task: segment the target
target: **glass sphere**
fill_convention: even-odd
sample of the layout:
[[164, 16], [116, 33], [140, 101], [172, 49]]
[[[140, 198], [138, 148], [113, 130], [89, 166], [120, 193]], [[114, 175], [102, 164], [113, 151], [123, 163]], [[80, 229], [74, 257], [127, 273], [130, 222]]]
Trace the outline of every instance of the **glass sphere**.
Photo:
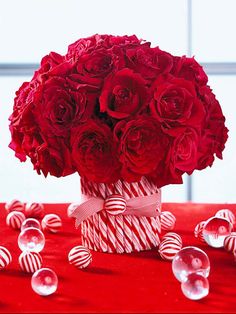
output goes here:
[[33, 290], [38, 294], [42, 296], [47, 296], [52, 294], [57, 290], [58, 284], [58, 278], [55, 272], [52, 270], [48, 268], [41, 268], [34, 273], [31, 279], [31, 285]]
[[44, 247], [45, 243], [45, 239], [44, 235], [41, 230], [31, 227], [26, 229], [22, 230], [18, 237], [18, 245], [21, 250], [21, 251], [25, 251], [40, 252]]
[[190, 247], [185, 247], [178, 252], [175, 256], [172, 262], [172, 270], [176, 278], [181, 282], [185, 282], [190, 274], [195, 273], [199, 274], [205, 277], [208, 277], [210, 270], [210, 264], [209, 259], [206, 253], [200, 249], [196, 247], [192, 246], [188, 246]]
[[224, 240], [227, 236], [231, 234], [232, 228], [232, 226], [230, 222], [224, 218], [217, 217], [213, 217], [209, 219], [208, 219], [205, 224], [202, 233], [203, 237], [208, 245], [215, 248], [220, 248], [224, 246]]
[[41, 229], [41, 225], [40, 225], [39, 221], [33, 218], [26, 218], [28, 219], [24, 220], [21, 226], [21, 231], [23, 231], [25, 229], [32, 227], [34, 228]]
[[195, 300], [199, 300], [207, 296], [209, 292], [209, 284], [208, 279], [201, 275], [196, 273], [193, 273], [188, 276], [187, 281], [181, 283], [181, 288], [183, 293], [188, 299]]

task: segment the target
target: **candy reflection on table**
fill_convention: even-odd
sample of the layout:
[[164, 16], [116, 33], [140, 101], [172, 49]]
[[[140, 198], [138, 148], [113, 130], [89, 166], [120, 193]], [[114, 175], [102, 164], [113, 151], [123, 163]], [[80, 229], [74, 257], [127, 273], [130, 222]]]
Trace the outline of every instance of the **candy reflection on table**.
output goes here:
[[41, 268], [34, 273], [31, 279], [31, 285], [33, 290], [38, 294], [42, 296], [47, 296], [52, 294], [57, 290], [58, 284], [58, 278], [56, 274], [52, 269], [46, 268]]
[[24, 220], [21, 226], [21, 231], [23, 231], [23, 230], [31, 227], [39, 229], [41, 229], [41, 225], [40, 225], [39, 221], [34, 218], [28, 218]]
[[19, 248], [23, 251], [28, 251], [39, 252], [43, 250], [45, 243], [45, 239], [44, 234], [40, 230], [36, 228], [31, 227], [26, 229], [22, 230], [18, 237], [18, 244]]
[[232, 225], [227, 219], [223, 218], [215, 217], [211, 217], [213, 218], [208, 219], [205, 224], [202, 233], [204, 239], [207, 243], [209, 245], [215, 248], [220, 248], [224, 246], [224, 242], [225, 238], [231, 234], [232, 229]]
[[200, 274], [205, 277], [208, 277], [210, 270], [210, 262], [208, 257], [206, 253], [202, 250], [196, 247], [192, 246], [187, 246], [189, 247], [185, 247], [178, 252], [175, 256], [172, 262], [172, 270], [176, 279], [180, 281], [180, 282], [184, 282], [187, 281], [189, 275], [193, 273], [197, 273]]
[[199, 300], [207, 296], [209, 292], [209, 284], [208, 279], [201, 275], [197, 273], [192, 273], [190, 274], [189, 274], [186, 281], [181, 283], [181, 289], [183, 293], [188, 299], [195, 300]]

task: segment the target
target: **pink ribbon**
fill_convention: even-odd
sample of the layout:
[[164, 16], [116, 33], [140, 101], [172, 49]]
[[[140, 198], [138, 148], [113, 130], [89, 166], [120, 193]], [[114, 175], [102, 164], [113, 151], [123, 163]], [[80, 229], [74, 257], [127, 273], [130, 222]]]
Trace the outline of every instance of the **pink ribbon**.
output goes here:
[[[158, 209], [160, 205], [160, 193], [156, 193], [151, 195], [146, 196], [142, 196], [136, 197], [126, 200], [126, 210], [121, 215], [132, 215], [140, 217], [141, 216], [151, 217], [155, 217], [159, 215], [159, 211]], [[77, 228], [80, 223], [89, 217], [98, 212], [104, 209], [104, 199], [99, 197], [91, 197], [81, 204], [77, 206], [69, 216], [77, 219], [75, 224]]]

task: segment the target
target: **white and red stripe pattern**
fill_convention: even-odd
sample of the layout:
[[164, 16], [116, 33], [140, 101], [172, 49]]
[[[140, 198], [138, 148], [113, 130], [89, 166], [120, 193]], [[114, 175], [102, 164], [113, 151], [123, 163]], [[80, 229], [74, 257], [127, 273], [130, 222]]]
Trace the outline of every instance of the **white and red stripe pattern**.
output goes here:
[[164, 240], [168, 240], [177, 241], [182, 247], [183, 241], [182, 243], [182, 239], [180, 235], [174, 232], [169, 232], [165, 234], [162, 238], [162, 243]]
[[87, 267], [92, 261], [92, 256], [90, 251], [88, 248], [81, 246], [77, 246], [73, 248], [72, 248], [69, 253], [68, 256], [69, 263], [73, 265], [78, 268], [82, 269]]
[[203, 231], [206, 221], [201, 221], [201, 222], [197, 224], [194, 230], [194, 236], [202, 242], [205, 242], [205, 240], [203, 236]]
[[168, 211], [163, 211], [160, 215], [161, 229], [164, 230], [173, 230], [175, 226], [176, 220], [175, 216], [170, 212]]
[[105, 199], [104, 204], [104, 208], [107, 212], [108, 213], [112, 215], [116, 215], [121, 214], [125, 211], [126, 207], [126, 201], [124, 197], [122, 195], [118, 194], [112, 194]]
[[7, 212], [8, 213], [14, 211], [25, 212], [25, 204], [20, 201], [16, 199], [15, 199], [10, 202], [5, 204], [5, 208]]
[[173, 238], [169, 239], [168, 238], [166, 239], [160, 243], [158, 251], [162, 259], [172, 261], [175, 256], [181, 249], [182, 247], [182, 243], [179, 242], [179, 239], [177, 240]]
[[232, 252], [236, 251], [236, 232], [232, 232], [230, 235], [225, 238], [224, 243], [224, 249], [229, 252], [234, 253]]
[[26, 217], [37, 218], [42, 218], [44, 215], [44, 208], [43, 204], [39, 203], [35, 203], [36, 202], [32, 203], [27, 203], [25, 207], [25, 211]]
[[18, 260], [21, 270], [28, 273], [33, 273], [42, 267], [42, 258], [40, 254], [36, 252], [33, 252], [25, 251], [21, 253]]
[[60, 217], [58, 215], [54, 214], [46, 214], [42, 220], [41, 225], [43, 230], [46, 231], [53, 233], [55, 233], [59, 232], [62, 226], [62, 222]]
[[72, 213], [80, 204], [81, 203], [71, 203], [67, 208], [67, 216], [70, 217]]
[[231, 211], [228, 209], [222, 209], [218, 211], [217, 212], [215, 215], [215, 216], [220, 218], [224, 218], [229, 221], [232, 225], [233, 228], [235, 225], [235, 216], [232, 211]]
[[24, 214], [21, 212], [17, 211], [13, 211], [9, 213], [6, 218], [6, 224], [12, 228], [15, 229], [20, 229], [23, 222], [26, 218]]
[[[103, 252], [114, 253], [128, 253], [146, 250], [148, 250], [159, 245], [160, 241], [159, 234], [160, 236], [161, 229], [159, 217], [139, 217], [127, 214], [128, 215], [123, 215], [122, 213], [125, 208], [126, 202], [128, 200], [135, 197], [151, 195], [157, 193], [160, 195], [161, 191], [153, 184], [144, 178], [139, 182], [133, 183], [129, 183], [119, 180], [114, 184], [92, 183], [81, 177], [81, 185], [82, 193], [87, 196], [102, 197], [106, 202], [105, 209], [93, 215], [81, 223], [82, 244], [90, 249]], [[160, 196], [157, 205], [157, 210], [160, 212], [161, 203]], [[115, 197], [119, 201], [113, 203]], [[120, 205], [117, 207], [117, 203]]]
[[11, 253], [10, 253], [8, 249], [2, 246], [0, 246], [0, 269], [2, 269], [6, 267], [11, 263], [12, 259]]

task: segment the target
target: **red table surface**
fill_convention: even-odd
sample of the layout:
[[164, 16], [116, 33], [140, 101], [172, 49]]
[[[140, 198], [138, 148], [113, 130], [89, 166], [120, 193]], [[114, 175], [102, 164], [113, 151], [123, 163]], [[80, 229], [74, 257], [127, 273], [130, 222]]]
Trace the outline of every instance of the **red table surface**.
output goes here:
[[193, 245], [202, 249], [208, 254], [211, 264], [211, 269], [209, 278], [210, 286], [210, 292], [207, 297], [199, 301], [192, 301], [184, 297], [181, 291], [180, 283], [176, 280], [172, 273], [171, 262], [161, 260], [158, 255], [157, 250], [128, 254], [113, 254], [93, 252], [93, 263], [85, 270], [79, 270], [68, 263], [67, 256], [70, 249], [81, 243], [79, 231], [74, 228], [74, 221], [66, 217], [66, 211], [68, 204], [45, 204], [46, 213], [55, 213], [61, 216], [63, 223], [63, 230], [57, 234], [46, 234], [46, 245], [41, 254], [43, 258], [43, 266], [51, 268], [57, 273], [59, 280], [58, 290], [55, 294], [47, 297], [38, 296], [32, 289], [30, 281], [31, 275], [23, 273], [19, 268], [18, 259], [20, 252], [17, 243], [18, 231], [13, 230], [6, 226], [4, 204], [0, 204], [0, 245], [7, 247], [12, 254], [13, 262], [5, 269], [0, 271], [0, 312], [5, 313], [25, 312], [30, 313], [153, 313], [231, 313], [236, 312], [236, 265], [232, 255], [221, 249], [215, 249], [199, 242], [194, 238], [193, 231], [197, 223], [210, 217], [220, 208], [229, 208], [236, 214], [236, 204], [195, 204], [189, 203], [181, 204], [169, 203], [163, 205], [162, 210], [169, 210], [173, 212], [178, 220], [174, 231], [182, 235], [184, 246]]

